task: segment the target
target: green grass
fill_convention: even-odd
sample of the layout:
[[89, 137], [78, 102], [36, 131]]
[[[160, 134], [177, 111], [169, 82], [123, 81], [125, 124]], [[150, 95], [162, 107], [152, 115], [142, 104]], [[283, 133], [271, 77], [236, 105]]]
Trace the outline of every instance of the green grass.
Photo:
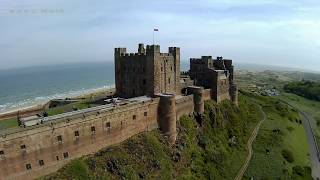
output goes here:
[[18, 127], [18, 123], [16, 118], [14, 118], [12, 119], [1, 120], [0, 123], [0, 130], [11, 128], [16, 127]]
[[307, 113], [311, 118], [311, 122], [312, 128], [315, 134], [317, 141], [318, 145], [320, 145], [320, 126], [318, 125], [317, 124], [318, 120], [320, 123], [320, 102], [318, 101], [309, 100], [300, 96], [293, 94], [288, 93], [284, 93], [280, 96], [276, 98], [278, 98], [285, 101], [289, 103], [298, 109]]
[[[296, 178], [311, 179], [311, 171], [306, 170], [307, 174], [303, 177], [298, 176], [292, 171], [294, 166], [305, 167], [310, 167], [310, 162], [308, 154], [308, 145], [307, 140], [303, 126], [300, 122], [299, 115], [296, 110], [292, 109], [285, 104], [281, 103], [277, 99], [269, 97], [265, 97], [251, 96], [258, 100], [263, 107], [263, 109], [266, 113], [267, 117], [266, 121], [261, 125], [259, 133], [253, 146], [254, 154], [246, 173], [245, 174], [246, 178], [254, 177], [254, 179], [272, 179], [285, 178], [289, 179]], [[289, 150], [293, 157], [293, 163], [288, 162], [283, 156], [282, 152], [284, 150]]]
[[52, 108], [51, 108], [45, 112], [49, 113], [48, 114], [48, 116], [51, 116], [64, 113], [66, 112], [70, 112], [73, 111], [74, 108], [78, 110], [84, 109], [96, 106], [96, 105], [85, 102], [75, 102], [77, 103], [73, 103], [58, 107]]
[[[106, 148], [91, 156], [79, 160], [83, 169], [88, 169], [88, 173], [84, 173], [88, 179], [139, 179], [139, 178], [152, 179], [233, 179], [236, 175], [247, 155], [245, 147], [247, 141], [254, 127], [261, 118], [261, 114], [257, 105], [244, 95], [240, 95], [240, 108], [234, 106], [231, 102], [227, 101], [217, 104], [212, 101], [205, 102], [205, 112], [202, 118], [183, 116], [178, 123], [178, 135], [176, 144], [173, 146], [169, 145], [166, 139], [157, 130], [140, 134], [132, 137], [121, 144]], [[69, 179], [75, 176], [76, 171], [67, 169], [80, 169], [73, 166], [80, 166], [72, 162], [52, 175], [45, 177], [47, 179]]]

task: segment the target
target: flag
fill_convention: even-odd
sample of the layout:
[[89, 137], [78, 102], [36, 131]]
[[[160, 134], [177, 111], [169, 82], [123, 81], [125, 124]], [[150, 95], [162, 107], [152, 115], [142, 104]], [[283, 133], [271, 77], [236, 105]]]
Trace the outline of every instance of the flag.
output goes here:
[[154, 29], [154, 31], [160, 31], [158, 29]]

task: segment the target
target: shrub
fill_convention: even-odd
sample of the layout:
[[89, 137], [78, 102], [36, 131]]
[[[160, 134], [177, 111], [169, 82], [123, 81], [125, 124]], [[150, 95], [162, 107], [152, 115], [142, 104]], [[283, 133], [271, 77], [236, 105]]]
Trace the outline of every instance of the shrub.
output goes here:
[[310, 178], [311, 180], [311, 177], [307, 178], [305, 178], [311, 175], [311, 168], [307, 166], [304, 167], [300, 166], [294, 166], [293, 168], [292, 166], [292, 171], [293, 175], [297, 176], [306, 177], [303, 179], [308, 179]]
[[289, 132], [292, 132], [294, 129], [294, 127], [288, 126], [286, 127]]
[[294, 158], [292, 152], [291, 151], [287, 149], [283, 149], [281, 153], [284, 158], [285, 160], [286, 158], [286, 161], [290, 163], [294, 162]]

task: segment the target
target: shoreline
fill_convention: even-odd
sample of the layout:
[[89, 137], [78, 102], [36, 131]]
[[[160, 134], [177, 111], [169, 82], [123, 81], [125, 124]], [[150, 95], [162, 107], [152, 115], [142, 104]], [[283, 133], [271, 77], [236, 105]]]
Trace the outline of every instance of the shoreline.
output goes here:
[[13, 109], [9, 109], [5, 111], [0, 112], [0, 121], [12, 118], [15, 116], [17, 116], [18, 113], [23, 115], [24, 114], [29, 114], [36, 113], [42, 110], [46, 104], [48, 104], [51, 100], [56, 99], [64, 99], [68, 98], [73, 99], [78, 99], [85, 98], [93, 96], [103, 95], [103, 94], [107, 95], [107, 93], [111, 92], [115, 89], [115, 85], [108, 85], [110, 86], [105, 86], [98, 88], [89, 89], [83, 90], [83, 92], [80, 90], [73, 95], [69, 96], [65, 96], [60, 98], [48, 98], [50, 99], [43, 101], [45, 102], [36, 102], [33, 104], [23, 107], [18, 107]]

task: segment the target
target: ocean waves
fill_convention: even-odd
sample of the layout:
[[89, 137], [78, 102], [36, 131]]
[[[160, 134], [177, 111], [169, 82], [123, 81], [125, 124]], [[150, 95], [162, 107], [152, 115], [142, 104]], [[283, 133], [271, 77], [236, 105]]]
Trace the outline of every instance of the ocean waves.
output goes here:
[[93, 93], [114, 88], [114, 85], [105, 86], [107, 85], [104, 86], [95, 88], [88, 88], [90, 89], [83, 88], [79, 90], [74, 90], [63, 93], [52, 94], [47, 96], [40, 96], [30, 97], [19, 101], [13, 102], [9, 102], [4, 104], [0, 104], [0, 113], [4, 113], [14, 111], [19, 109], [23, 109], [40, 105], [43, 105], [49, 101], [53, 99], [61, 99], [80, 96], [81, 95]]

